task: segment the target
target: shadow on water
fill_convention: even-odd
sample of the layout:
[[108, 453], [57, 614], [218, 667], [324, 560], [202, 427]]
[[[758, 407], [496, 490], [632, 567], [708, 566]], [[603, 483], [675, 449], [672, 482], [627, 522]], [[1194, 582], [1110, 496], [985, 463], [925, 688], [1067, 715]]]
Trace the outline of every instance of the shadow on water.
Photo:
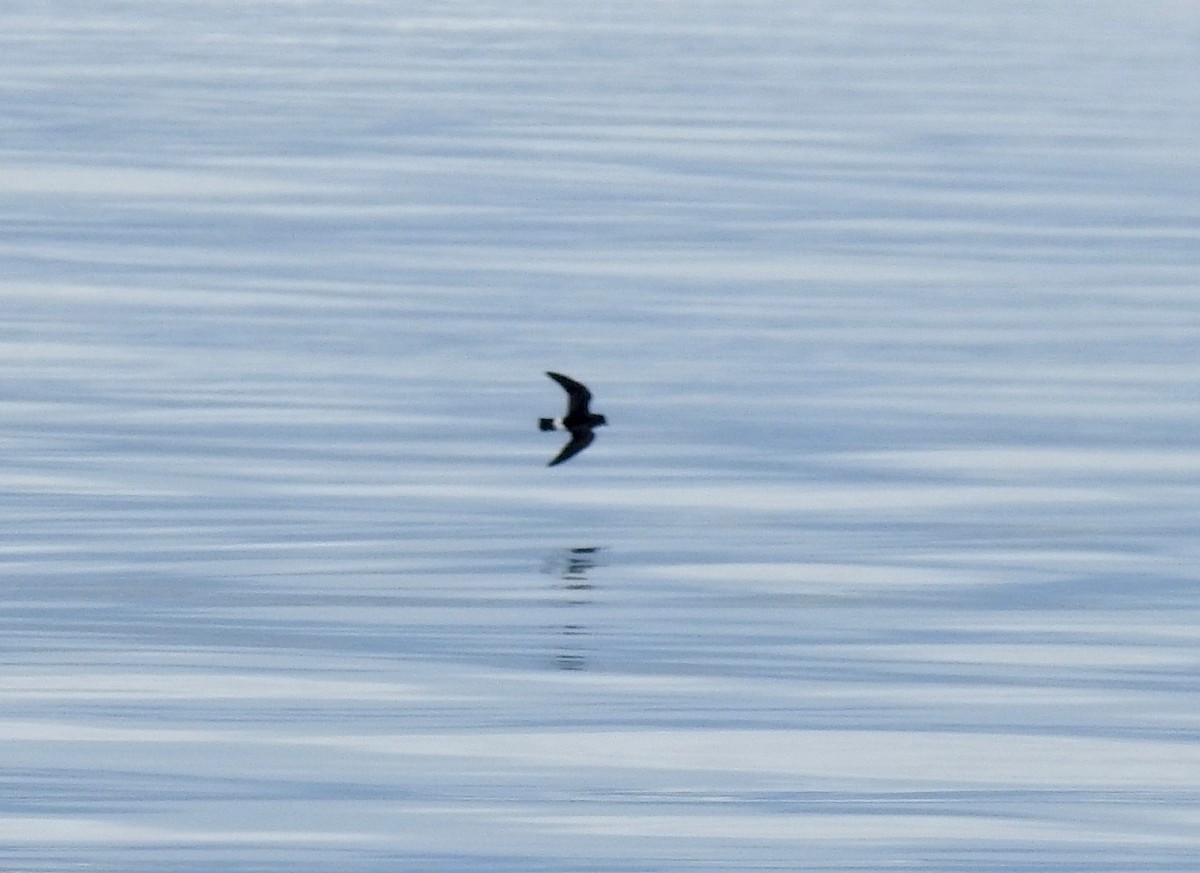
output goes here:
[[598, 557], [603, 547], [587, 546], [559, 550], [548, 556], [543, 565], [543, 572], [558, 578], [553, 587], [561, 594], [560, 604], [571, 611], [567, 620], [556, 628], [558, 636], [553, 662], [557, 669], [569, 671], [579, 671], [587, 669], [587, 639], [589, 632], [579, 611], [593, 602], [592, 593], [596, 586], [588, 579], [588, 573], [600, 564]]

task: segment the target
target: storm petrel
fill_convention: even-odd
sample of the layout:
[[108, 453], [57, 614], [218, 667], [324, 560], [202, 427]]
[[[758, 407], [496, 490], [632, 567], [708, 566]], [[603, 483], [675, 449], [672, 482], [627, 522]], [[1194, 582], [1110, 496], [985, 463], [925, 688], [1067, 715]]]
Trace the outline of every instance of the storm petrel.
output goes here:
[[594, 440], [594, 428], [607, 424], [605, 416], [590, 412], [589, 405], [592, 395], [584, 385], [564, 375], [554, 372], [549, 372], [545, 374], [558, 383], [568, 394], [568, 407], [565, 416], [561, 419], [539, 418], [539, 427], [541, 431], [566, 430], [571, 433], [571, 438], [555, 458], [550, 461], [547, 466], [555, 466], [573, 457], [587, 447]]

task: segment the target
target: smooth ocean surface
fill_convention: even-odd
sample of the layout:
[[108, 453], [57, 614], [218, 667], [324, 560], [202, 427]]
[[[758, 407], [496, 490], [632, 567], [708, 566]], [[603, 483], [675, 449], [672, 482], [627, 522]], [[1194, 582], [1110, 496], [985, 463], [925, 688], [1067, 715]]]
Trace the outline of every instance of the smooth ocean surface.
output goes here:
[[[469, 2], [61, 1], [0, 10], [0, 870], [230, 873], [800, 871], [1195, 871], [1200, 843], [1200, 7], [1191, 2]], [[582, 456], [546, 470], [561, 441], [535, 424], [563, 407], [547, 368], [585, 380], [611, 423]]]

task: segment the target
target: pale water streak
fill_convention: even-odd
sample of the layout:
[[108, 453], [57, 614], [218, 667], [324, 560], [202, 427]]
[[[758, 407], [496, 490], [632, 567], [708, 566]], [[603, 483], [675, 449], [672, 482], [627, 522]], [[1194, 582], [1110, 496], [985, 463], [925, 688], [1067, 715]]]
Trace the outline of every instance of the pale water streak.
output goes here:
[[[1200, 847], [1200, 451], [1200, 308], [1195, 285], [1200, 265], [1200, 13], [1193, 3], [576, 3], [65, 2], [0, 12], [0, 419], [0, 782], [0, 869], [40, 871], [693, 871], [697, 870], [1192, 871]], [[547, 368], [585, 380], [611, 424], [579, 458], [547, 471], [560, 442], [535, 426], [563, 403]]]

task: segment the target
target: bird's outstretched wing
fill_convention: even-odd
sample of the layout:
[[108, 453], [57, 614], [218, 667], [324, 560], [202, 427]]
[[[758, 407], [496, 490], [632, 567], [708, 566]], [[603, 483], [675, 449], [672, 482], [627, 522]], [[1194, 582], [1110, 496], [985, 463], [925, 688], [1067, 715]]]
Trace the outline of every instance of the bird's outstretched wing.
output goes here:
[[584, 415], [588, 414], [588, 408], [592, 396], [589, 390], [582, 384], [564, 375], [555, 372], [547, 371], [546, 375], [558, 383], [567, 393], [569, 398], [568, 409], [568, 415], [580, 414]]
[[594, 439], [594, 431], [590, 428], [578, 428], [571, 431], [572, 437], [555, 458], [546, 465], [551, 467], [566, 461], [585, 449]]

